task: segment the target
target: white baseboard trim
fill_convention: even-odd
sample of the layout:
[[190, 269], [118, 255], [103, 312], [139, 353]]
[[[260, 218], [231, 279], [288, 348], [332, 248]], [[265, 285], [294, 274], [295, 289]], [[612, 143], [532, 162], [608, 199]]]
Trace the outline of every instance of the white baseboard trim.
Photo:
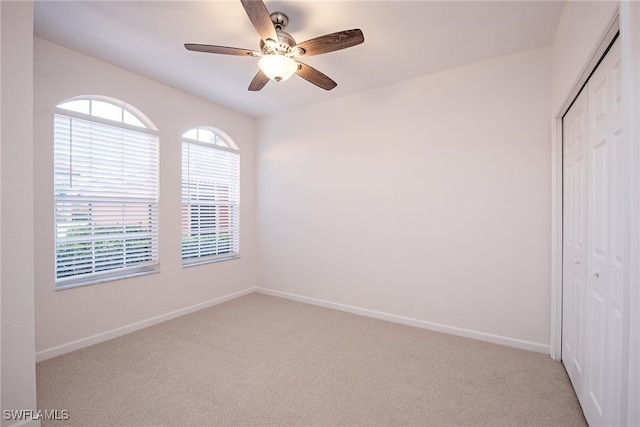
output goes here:
[[256, 287], [247, 289], [200, 303], [151, 318], [128, 325], [107, 331], [91, 336], [57, 346], [37, 352], [36, 355], [36, 362], [42, 361], [73, 351], [96, 344], [169, 320], [197, 311], [240, 297], [256, 291]]
[[338, 310], [369, 317], [421, 328], [479, 340], [536, 352], [550, 354], [550, 346], [543, 344], [512, 338], [456, 327], [426, 321], [367, 309], [288, 293], [257, 287], [255, 291], [264, 294], [288, 299], [296, 301]]

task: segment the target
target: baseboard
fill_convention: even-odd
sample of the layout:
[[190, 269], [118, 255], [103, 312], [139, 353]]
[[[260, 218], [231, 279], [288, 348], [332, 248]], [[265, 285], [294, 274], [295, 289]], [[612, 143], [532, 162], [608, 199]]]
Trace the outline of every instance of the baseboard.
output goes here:
[[249, 288], [244, 290], [213, 299], [184, 308], [118, 328], [107, 331], [85, 338], [40, 351], [36, 353], [36, 362], [42, 361], [73, 351], [111, 339], [163, 322], [237, 298], [256, 291], [256, 288]]
[[334, 309], [378, 319], [384, 320], [430, 330], [484, 341], [541, 353], [549, 354], [551, 346], [537, 343], [466, 329], [406, 317], [362, 308], [293, 294], [257, 287], [254, 291], [265, 294]]
[[259, 287], [254, 287], [213, 299], [181, 309], [148, 319], [78, 340], [40, 351], [36, 353], [36, 362], [42, 361], [139, 330], [147, 327], [197, 311], [255, 292], [259, 292], [265, 294], [343, 311], [351, 313], [416, 327], [513, 347], [543, 353], [549, 354], [550, 346], [542, 344], [496, 335], [426, 321], [333, 302]]

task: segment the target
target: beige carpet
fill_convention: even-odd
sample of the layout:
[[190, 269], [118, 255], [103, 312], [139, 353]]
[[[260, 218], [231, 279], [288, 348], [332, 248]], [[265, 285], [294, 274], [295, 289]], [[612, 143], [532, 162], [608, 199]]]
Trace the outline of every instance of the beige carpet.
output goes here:
[[562, 365], [545, 355], [368, 318], [260, 294], [254, 293], [226, 303], [37, 364], [37, 385], [38, 407], [42, 410], [68, 410], [70, 418], [64, 422], [43, 421], [42, 425], [112, 426], [155, 425], [175, 426], [206, 425], [279, 426], [283, 425], [468, 426], [582, 426], [586, 423]]

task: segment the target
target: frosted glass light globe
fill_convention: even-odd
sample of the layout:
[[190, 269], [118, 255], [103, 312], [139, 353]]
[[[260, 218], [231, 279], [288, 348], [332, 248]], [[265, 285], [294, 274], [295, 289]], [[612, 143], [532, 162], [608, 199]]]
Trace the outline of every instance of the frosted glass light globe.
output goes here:
[[279, 82], [289, 78], [297, 71], [298, 67], [296, 63], [292, 58], [283, 55], [275, 54], [264, 56], [258, 62], [259, 68], [271, 79]]

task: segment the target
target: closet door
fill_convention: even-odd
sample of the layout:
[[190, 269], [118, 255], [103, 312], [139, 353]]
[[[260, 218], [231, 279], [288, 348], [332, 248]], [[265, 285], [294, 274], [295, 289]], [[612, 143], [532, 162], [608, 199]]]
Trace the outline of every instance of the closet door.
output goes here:
[[584, 325], [585, 314], [584, 305], [586, 289], [587, 261], [587, 109], [587, 91], [582, 91], [563, 119], [563, 180], [564, 184], [563, 199], [563, 309], [562, 332], [562, 360], [576, 391], [581, 390], [583, 381]]
[[620, 81], [620, 42], [616, 41], [588, 82], [588, 214], [587, 263], [588, 267], [586, 301], [586, 372], [584, 378], [582, 406], [590, 425], [620, 425], [620, 405], [622, 389], [623, 335], [623, 321], [624, 317], [622, 299], [623, 251], [622, 213], [623, 169], [621, 145], [622, 119]]
[[623, 229], [624, 163], [622, 148], [622, 123], [620, 65], [620, 41], [615, 41], [563, 119], [563, 304], [562, 359], [581, 404], [587, 420], [591, 426], [623, 425], [624, 420], [622, 403], [626, 395], [624, 388], [626, 371], [624, 360], [625, 337], [624, 326], [626, 319], [623, 302], [623, 253], [625, 233]]

